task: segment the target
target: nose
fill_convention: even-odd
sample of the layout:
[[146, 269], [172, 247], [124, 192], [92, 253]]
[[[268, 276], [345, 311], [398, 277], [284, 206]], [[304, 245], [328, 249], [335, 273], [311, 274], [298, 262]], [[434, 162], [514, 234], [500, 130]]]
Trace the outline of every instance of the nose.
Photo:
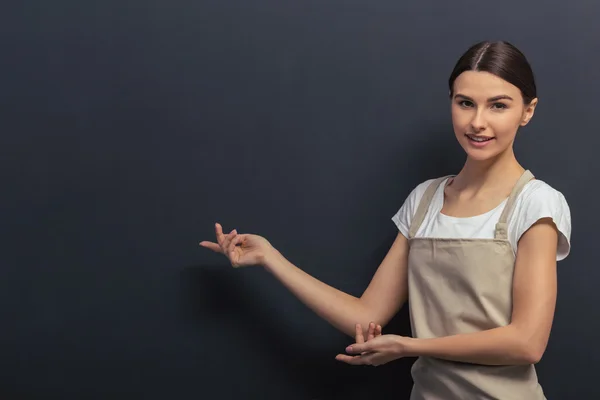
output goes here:
[[471, 121], [471, 125], [474, 132], [475, 133], [481, 132], [482, 131], [486, 129], [487, 123], [485, 119], [484, 112], [483, 110], [477, 110], [473, 116], [472, 120]]

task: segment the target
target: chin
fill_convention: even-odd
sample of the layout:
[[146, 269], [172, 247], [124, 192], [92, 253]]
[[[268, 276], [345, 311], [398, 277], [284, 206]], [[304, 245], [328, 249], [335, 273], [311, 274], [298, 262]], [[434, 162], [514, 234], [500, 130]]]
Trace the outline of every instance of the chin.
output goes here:
[[497, 158], [498, 154], [494, 154], [490, 153], [486, 154], [481, 152], [467, 152], [467, 157], [472, 160], [474, 161], [481, 162], [489, 161], [494, 159]]
[[480, 162], [492, 160], [498, 157], [502, 152], [499, 152], [498, 149], [475, 149], [470, 146], [468, 142], [467, 144], [462, 144], [463, 149], [469, 159]]

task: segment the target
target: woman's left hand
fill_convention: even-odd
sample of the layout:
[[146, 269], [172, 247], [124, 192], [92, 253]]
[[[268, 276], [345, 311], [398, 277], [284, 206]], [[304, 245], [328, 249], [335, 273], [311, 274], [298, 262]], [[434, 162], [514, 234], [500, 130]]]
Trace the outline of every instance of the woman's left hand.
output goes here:
[[336, 357], [337, 360], [345, 362], [352, 365], [367, 365], [378, 366], [409, 355], [407, 354], [409, 342], [412, 338], [388, 334], [386, 335], [381, 335], [371, 338], [365, 342], [358, 341], [346, 348], [346, 352], [350, 355], [338, 354]]

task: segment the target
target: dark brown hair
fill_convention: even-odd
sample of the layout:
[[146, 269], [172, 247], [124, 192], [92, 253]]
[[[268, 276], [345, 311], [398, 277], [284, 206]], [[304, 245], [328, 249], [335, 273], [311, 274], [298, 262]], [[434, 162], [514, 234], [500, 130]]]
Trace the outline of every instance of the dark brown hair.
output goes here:
[[465, 71], [484, 71], [495, 75], [519, 88], [523, 97], [525, 104], [529, 104], [537, 95], [536, 86], [533, 72], [529, 63], [523, 53], [511, 44], [505, 41], [497, 41], [495, 42], [485, 41], [476, 44], [469, 48], [461, 57], [456, 64], [450, 76], [449, 81], [450, 95], [452, 98], [453, 92], [453, 85], [456, 78]]

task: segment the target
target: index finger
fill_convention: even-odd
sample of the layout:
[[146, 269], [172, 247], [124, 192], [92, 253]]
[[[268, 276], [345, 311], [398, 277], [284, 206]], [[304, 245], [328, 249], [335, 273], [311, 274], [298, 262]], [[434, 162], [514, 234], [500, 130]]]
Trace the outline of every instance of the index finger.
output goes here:
[[200, 246], [202, 246], [211, 250], [218, 253], [222, 253], [222, 249], [220, 245], [216, 243], [206, 241], [202, 241], [201, 243], [200, 241]]

